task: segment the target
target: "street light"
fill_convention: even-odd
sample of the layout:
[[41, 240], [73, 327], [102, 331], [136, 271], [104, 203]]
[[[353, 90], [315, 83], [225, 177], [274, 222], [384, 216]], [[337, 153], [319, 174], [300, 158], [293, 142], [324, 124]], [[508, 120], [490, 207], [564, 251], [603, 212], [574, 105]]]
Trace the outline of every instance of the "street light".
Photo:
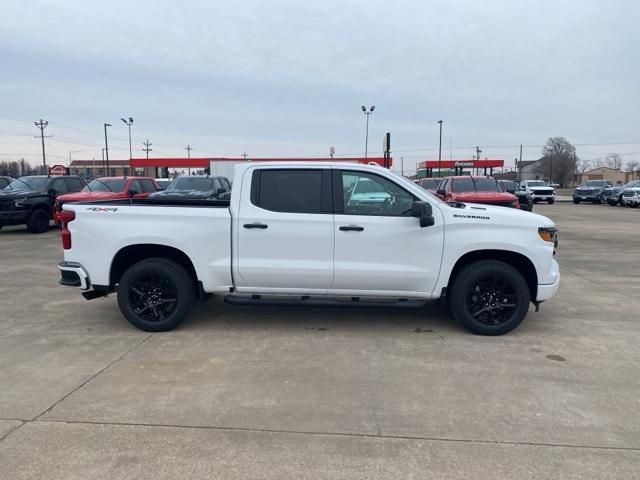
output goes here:
[[441, 175], [441, 160], [442, 140], [442, 128], [443, 120], [440, 120], [436, 123], [439, 123], [439, 151], [438, 162], [439, 178]]
[[111, 124], [105, 123], [104, 124], [105, 148], [106, 164], [107, 175], [108, 177], [109, 167], [109, 153], [108, 146], [107, 131], [107, 127], [113, 126]]
[[121, 118], [122, 122], [124, 122], [128, 127], [129, 140], [130, 158], [132, 158], [132, 150], [131, 131], [131, 125], [133, 124], [134, 120], [132, 117], [128, 117], [128, 122], [125, 118]]
[[361, 108], [363, 112], [366, 116], [366, 126], [365, 147], [365, 159], [367, 158], [368, 154], [368, 139], [369, 119], [369, 115], [375, 110], [375, 106], [372, 105], [368, 111], [366, 106], [362, 105]]

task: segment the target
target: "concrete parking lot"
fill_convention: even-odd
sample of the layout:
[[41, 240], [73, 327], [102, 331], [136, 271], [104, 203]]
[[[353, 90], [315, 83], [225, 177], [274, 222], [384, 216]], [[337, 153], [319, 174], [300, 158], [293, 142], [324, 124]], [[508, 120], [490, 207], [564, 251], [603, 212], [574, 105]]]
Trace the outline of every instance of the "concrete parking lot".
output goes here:
[[640, 478], [640, 209], [561, 203], [535, 206], [535, 211], [550, 216], [560, 228], [559, 259], [562, 277], [559, 294], [508, 336], [488, 338], [472, 335], [435, 309], [380, 309], [227, 306], [219, 298], [197, 306], [189, 319], [175, 332], [150, 334], [134, 329], [121, 317], [114, 297], [87, 302], [75, 290], [58, 286], [56, 265], [62, 254], [57, 230], [33, 236], [20, 227], [0, 230], [0, 479], [20, 479], [345, 478], [563, 478]]

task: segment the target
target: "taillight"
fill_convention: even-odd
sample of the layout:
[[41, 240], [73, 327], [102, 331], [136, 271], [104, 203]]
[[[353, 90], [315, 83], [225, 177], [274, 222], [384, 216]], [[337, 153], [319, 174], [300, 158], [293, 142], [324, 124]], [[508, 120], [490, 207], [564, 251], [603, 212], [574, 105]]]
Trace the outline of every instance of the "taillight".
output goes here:
[[68, 210], [64, 210], [58, 213], [58, 218], [60, 223], [61, 229], [61, 236], [63, 249], [67, 250], [71, 248], [71, 233], [68, 228], [68, 223], [75, 220], [75, 212]]

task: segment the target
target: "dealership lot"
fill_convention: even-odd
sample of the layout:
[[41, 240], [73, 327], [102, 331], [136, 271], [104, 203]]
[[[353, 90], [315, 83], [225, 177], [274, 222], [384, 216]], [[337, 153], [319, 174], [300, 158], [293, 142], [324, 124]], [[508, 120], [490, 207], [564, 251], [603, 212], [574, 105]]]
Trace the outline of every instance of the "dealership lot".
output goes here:
[[536, 205], [533, 211], [551, 216], [560, 229], [561, 286], [558, 296], [530, 315], [517, 330], [503, 337], [475, 337], [435, 309], [374, 309], [290, 307], [231, 307], [216, 299], [199, 306], [177, 331], [152, 335], [134, 329], [121, 316], [114, 297], [85, 302], [75, 290], [58, 287], [56, 265], [62, 254], [57, 230], [33, 236], [20, 227], [0, 230], [0, 299], [0, 478], [281, 478], [582, 478], [628, 478], [640, 475], [640, 238], [640, 210], [600, 205]]

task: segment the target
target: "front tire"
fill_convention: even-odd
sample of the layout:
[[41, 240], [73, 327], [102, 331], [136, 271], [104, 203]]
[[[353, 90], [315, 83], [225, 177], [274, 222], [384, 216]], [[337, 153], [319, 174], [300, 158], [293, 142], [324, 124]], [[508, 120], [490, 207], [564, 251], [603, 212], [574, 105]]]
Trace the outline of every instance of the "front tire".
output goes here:
[[472, 332], [481, 335], [501, 335], [507, 333], [517, 327], [524, 319], [528, 311], [530, 299], [530, 293], [527, 283], [521, 274], [512, 266], [500, 261], [492, 260], [485, 260], [472, 263], [463, 268], [455, 277], [451, 291], [450, 304], [452, 313], [455, 319], [461, 322], [463, 326]]
[[37, 209], [32, 212], [27, 221], [27, 228], [31, 233], [38, 234], [47, 232], [49, 228], [49, 224], [50, 220], [49, 213], [43, 209]]
[[549, 199], [548, 200], [548, 204], [554, 204], [555, 200], [556, 199], [551, 198]]
[[574, 197], [573, 202], [575, 204], [580, 204], [580, 199], [575, 199]]
[[195, 295], [193, 280], [189, 274], [179, 263], [163, 258], [152, 258], [137, 262], [126, 271], [120, 280], [117, 291], [118, 304], [122, 313], [131, 325], [145, 331], [156, 332], [171, 330], [180, 324], [191, 309]]

